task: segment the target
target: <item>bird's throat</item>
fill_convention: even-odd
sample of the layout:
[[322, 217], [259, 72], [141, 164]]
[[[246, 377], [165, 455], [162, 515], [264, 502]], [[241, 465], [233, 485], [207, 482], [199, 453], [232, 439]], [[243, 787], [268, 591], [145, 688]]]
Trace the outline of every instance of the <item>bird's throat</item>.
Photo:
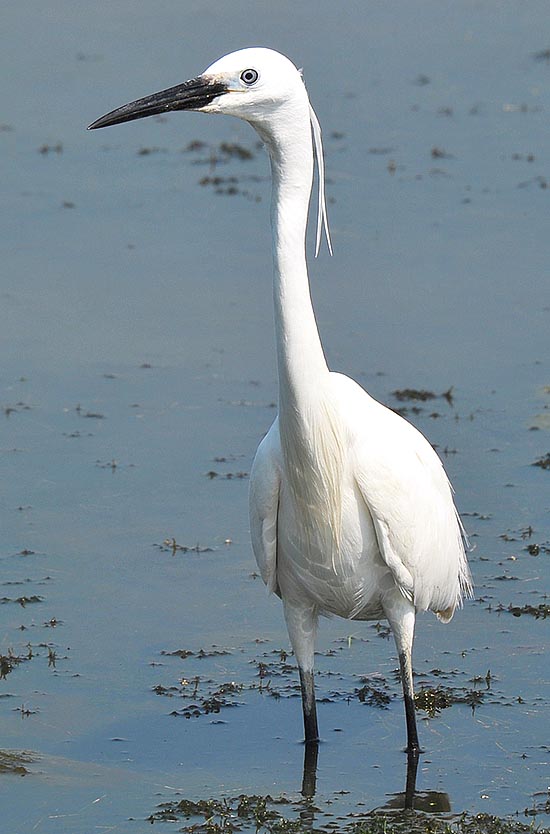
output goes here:
[[273, 244], [274, 276], [273, 292], [279, 385], [279, 403], [281, 411], [287, 408], [300, 412], [312, 405], [328, 381], [329, 373], [320, 339], [311, 299], [305, 251], [306, 232], [313, 171], [313, 154], [308, 114], [306, 129], [298, 132], [288, 147], [278, 147], [277, 153], [270, 152], [273, 182], [271, 213]]
[[301, 139], [276, 154], [270, 153], [273, 174], [272, 221], [274, 269], [274, 303], [279, 385], [279, 423], [286, 478], [292, 494], [303, 546], [311, 553], [320, 552], [329, 555], [335, 570], [338, 559], [340, 541], [343, 446], [339, 415], [331, 396], [330, 375], [321, 343], [311, 299], [305, 252], [305, 240], [312, 181], [313, 157], [308, 115], [307, 127], [300, 132]]

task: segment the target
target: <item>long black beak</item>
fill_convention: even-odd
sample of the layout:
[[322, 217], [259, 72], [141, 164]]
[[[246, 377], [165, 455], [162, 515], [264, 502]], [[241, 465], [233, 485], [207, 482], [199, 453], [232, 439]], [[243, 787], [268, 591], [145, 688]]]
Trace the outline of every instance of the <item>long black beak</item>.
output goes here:
[[88, 126], [89, 130], [101, 128], [175, 110], [198, 110], [210, 103], [215, 98], [227, 91], [226, 85], [215, 78], [206, 76], [200, 76], [184, 83], [129, 103], [112, 111], [98, 119]]

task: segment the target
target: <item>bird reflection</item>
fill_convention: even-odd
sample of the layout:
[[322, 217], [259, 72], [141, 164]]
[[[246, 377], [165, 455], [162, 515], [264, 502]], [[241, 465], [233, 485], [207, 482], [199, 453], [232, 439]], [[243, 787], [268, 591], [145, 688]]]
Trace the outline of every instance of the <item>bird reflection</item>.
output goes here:
[[316, 777], [318, 760], [319, 742], [317, 740], [309, 742], [306, 742], [304, 746], [304, 757], [303, 770], [302, 787], [301, 794], [306, 799], [310, 799], [315, 796], [316, 788]]
[[[405, 790], [395, 794], [383, 805], [375, 811], [389, 811], [410, 810], [421, 811], [425, 813], [448, 813], [451, 809], [450, 797], [446, 792], [432, 791], [416, 792], [416, 783], [419, 758], [419, 752], [412, 752], [407, 755]], [[301, 792], [305, 802], [301, 818], [305, 826], [309, 828], [313, 827], [315, 812], [315, 807], [311, 804], [316, 792], [316, 782], [319, 751], [319, 742], [314, 741], [304, 744], [304, 753], [302, 787]]]
[[383, 806], [376, 810], [410, 810], [421, 811], [425, 813], [445, 813], [451, 811], [451, 805], [449, 796], [446, 792], [430, 791], [416, 792], [416, 781], [419, 758], [419, 753], [407, 755], [407, 761], [405, 791], [394, 794]]

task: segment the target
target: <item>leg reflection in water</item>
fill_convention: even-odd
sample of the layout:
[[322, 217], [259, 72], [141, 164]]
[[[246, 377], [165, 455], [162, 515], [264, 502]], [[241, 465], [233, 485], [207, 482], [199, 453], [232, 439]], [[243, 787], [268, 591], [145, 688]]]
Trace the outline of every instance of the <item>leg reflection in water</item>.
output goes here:
[[315, 796], [316, 788], [316, 779], [318, 759], [319, 744], [318, 740], [304, 743], [304, 758], [303, 769], [302, 788], [301, 792], [303, 797], [307, 799], [311, 799]]
[[[405, 784], [405, 791], [394, 794], [388, 802], [376, 810], [416, 810], [428, 813], [444, 813], [452, 810], [448, 793], [436, 791], [416, 792], [416, 782], [419, 758], [419, 751], [413, 751], [407, 754], [407, 760]], [[312, 741], [304, 744], [304, 755], [302, 785], [301, 793], [306, 801], [314, 798], [316, 791], [316, 782], [319, 753], [319, 741]], [[306, 802], [301, 817], [303, 824], [313, 828], [315, 808], [311, 804]]]

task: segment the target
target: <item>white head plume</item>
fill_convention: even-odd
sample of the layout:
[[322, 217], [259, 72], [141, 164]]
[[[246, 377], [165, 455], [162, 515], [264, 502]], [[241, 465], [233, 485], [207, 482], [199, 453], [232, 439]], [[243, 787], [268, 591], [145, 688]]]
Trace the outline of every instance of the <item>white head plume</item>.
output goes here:
[[325, 192], [325, 180], [324, 159], [321, 130], [319, 122], [315, 112], [310, 103], [310, 117], [314, 141], [315, 153], [315, 158], [317, 163], [318, 183], [318, 200], [317, 223], [315, 257], [317, 257], [320, 249], [322, 230], [324, 227], [328, 249], [331, 256], [333, 253], [327, 214]]

